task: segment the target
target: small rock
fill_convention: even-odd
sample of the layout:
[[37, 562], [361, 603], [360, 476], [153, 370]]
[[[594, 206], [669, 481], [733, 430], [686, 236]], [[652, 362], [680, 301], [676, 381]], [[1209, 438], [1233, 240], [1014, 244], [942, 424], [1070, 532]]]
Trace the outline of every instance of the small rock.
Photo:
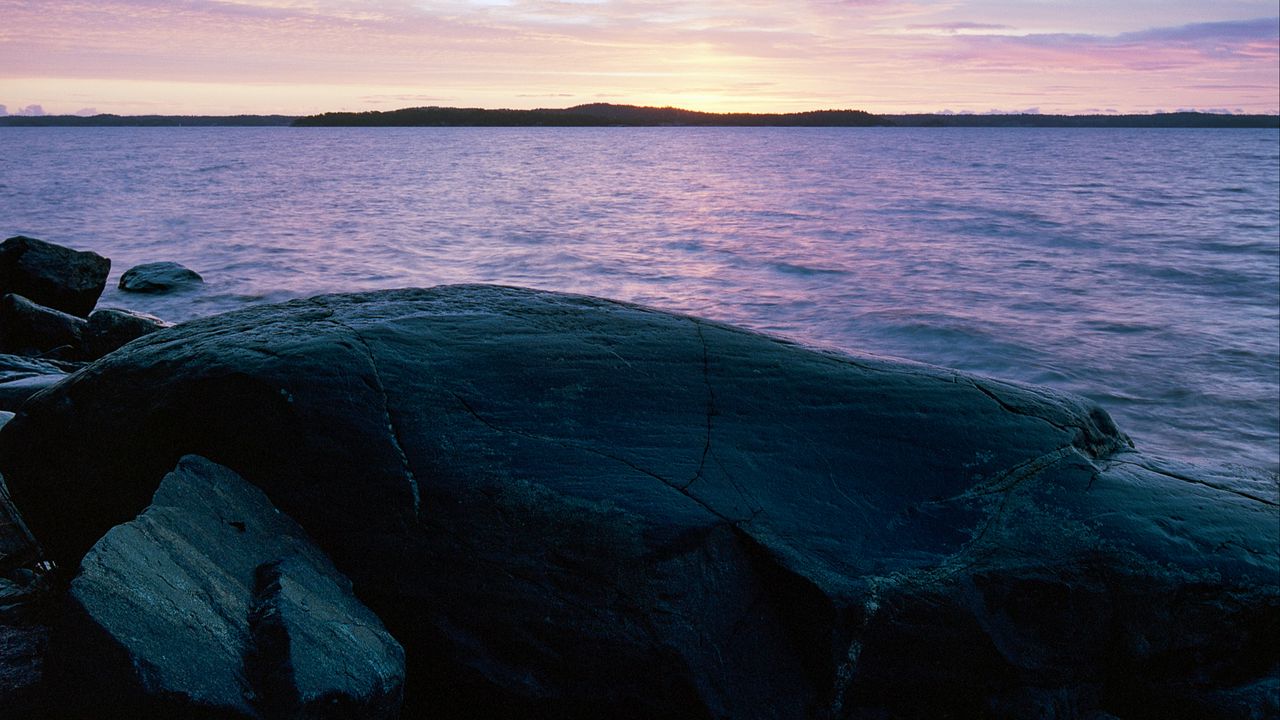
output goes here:
[[74, 250], [26, 236], [13, 236], [0, 243], [0, 293], [13, 293], [29, 298], [36, 303], [84, 318], [90, 313], [104, 289], [110, 268], [110, 260], [92, 252]]
[[148, 293], [162, 293], [203, 282], [202, 276], [180, 264], [166, 261], [142, 264], [127, 270], [119, 280], [119, 289], [129, 292]]
[[[398, 716], [404, 675], [403, 651], [374, 615], [352, 596], [350, 585], [293, 521], [273, 507], [263, 493], [226, 468], [196, 456], [186, 456], [162, 482], [150, 507], [133, 521], [113, 528], [86, 555], [68, 593], [71, 611], [66, 629], [53, 640], [71, 713], [83, 710], [77, 702], [110, 707], [122, 717], [231, 717], [254, 718], [335, 717], [390, 718]], [[337, 714], [318, 713], [315, 706], [344, 711]]]
[[88, 359], [97, 359], [121, 347], [131, 341], [155, 331], [171, 325], [156, 317], [131, 311], [116, 309], [100, 309], [93, 312], [88, 318], [84, 341], [85, 353]]

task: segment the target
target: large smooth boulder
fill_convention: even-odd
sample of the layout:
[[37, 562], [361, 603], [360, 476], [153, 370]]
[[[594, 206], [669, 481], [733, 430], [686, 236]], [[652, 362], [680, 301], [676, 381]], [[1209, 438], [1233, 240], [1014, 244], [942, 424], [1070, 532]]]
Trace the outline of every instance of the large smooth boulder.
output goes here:
[[13, 236], [0, 243], [0, 293], [10, 293], [23, 296], [38, 304], [84, 318], [91, 312], [104, 289], [110, 269], [110, 260], [92, 252], [75, 250], [26, 236]]
[[409, 665], [408, 710], [443, 717], [1086, 717], [1105, 711], [1121, 717], [1249, 717], [1239, 707], [1275, 707], [1267, 685], [1279, 659], [1273, 640], [1280, 627], [1276, 485], [1160, 463], [1135, 451], [1100, 408], [1082, 399], [916, 364], [820, 352], [719, 324], [592, 298], [484, 285], [319, 297], [196, 321], [141, 338], [28, 402], [0, 434], [0, 464], [32, 530], [63, 563], [74, 563], [107, 529], [134, 516], [178, 457], [196, 452], [239, 472], [305, 528], [404, 645]]
[[163, 261], [142, 264], [131, 268], [121, 275], [118, 285], [120, 290], [128, 292], [159, 294], [203, 283], [203, 277], [191, 269], [175, 262]]
[[374, 615], [351, 595], [350, 585], [293, 521], [273, 508], [262, 493], [234, 473], [203, 458], [188, 455], [161, 483], [151, 506], [135, 520], [110, 530], [85, 556], [68, 592], [70, 618], [55, 637], [54, 655], [67, 713], [89, 713], [108, 706], [119, 717], [393, 718], [399, 715], [403, 678], [403, 652]]

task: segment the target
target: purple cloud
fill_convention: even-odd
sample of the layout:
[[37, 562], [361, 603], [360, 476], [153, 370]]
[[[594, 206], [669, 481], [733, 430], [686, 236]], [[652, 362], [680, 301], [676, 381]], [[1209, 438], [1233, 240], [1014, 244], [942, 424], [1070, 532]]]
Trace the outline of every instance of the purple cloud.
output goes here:
[[1186, 43], [1243, 43], [1273, 41], [1280, 40], [1280, 17], [1237, 21], [1200, 23], [1171, 27], [1155, 28], [1118, 35], [1114, 39], [1120, 42], [1163, 42]]
[[1077, 70], [1166, 70], [1201, 64], [1206, 60], [1253, 60], [1280, 55], [1280, 17], [1250, 20], [1191, 24], [1179, 26], [1154, 28], [1115, 35], [1054, 33], [1016, 35], [1012, 34], [994, 34], [956, 35], [956, 42], [961, 44], [941, 55], [946, 61], [965, 62], [991, 70], [1051, 66], [1069, 66]]

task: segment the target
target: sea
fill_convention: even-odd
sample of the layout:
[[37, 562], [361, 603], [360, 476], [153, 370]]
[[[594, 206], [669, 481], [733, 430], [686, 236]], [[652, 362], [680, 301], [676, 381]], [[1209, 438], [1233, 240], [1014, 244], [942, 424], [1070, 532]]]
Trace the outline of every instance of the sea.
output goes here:
[[[32, 236], [111, 257], [112, 275], [100, 306], [125, 307], [176, 322], [250, 305], [331, 292], [471, 282], [500, 283], [609, 297], [732, 323], [819, 347], [908, 359], [1076, 393], [1097, 400], [1144, 451], [1186, 461], [1241, 468], [1273, 479], [1280, 468], [1280, 131], [1225, 129], [909, 128], [50, 128], [0, 128], [0, 233]], [[114, 285], [124, 269], [151, 261], [176, 261], [200, 272], [207, 282], [196, 290], [160, 296], [122, 294]]]

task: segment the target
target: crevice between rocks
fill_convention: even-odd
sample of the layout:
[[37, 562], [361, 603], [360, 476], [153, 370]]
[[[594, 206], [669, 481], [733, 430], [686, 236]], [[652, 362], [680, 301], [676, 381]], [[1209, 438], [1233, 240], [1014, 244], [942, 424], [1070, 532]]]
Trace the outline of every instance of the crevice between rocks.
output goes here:
[[242, 660], [246, 679], [255, 695], [254, 704], [268, 717], [286, 717], [299, 703], [293, 665], [290, 660], [291, 650], [291, 638], [274, 603], [281, 591], [282, 576], [279, 559], [259, 565], [255, 570], [248, 617], [249, 643]]

